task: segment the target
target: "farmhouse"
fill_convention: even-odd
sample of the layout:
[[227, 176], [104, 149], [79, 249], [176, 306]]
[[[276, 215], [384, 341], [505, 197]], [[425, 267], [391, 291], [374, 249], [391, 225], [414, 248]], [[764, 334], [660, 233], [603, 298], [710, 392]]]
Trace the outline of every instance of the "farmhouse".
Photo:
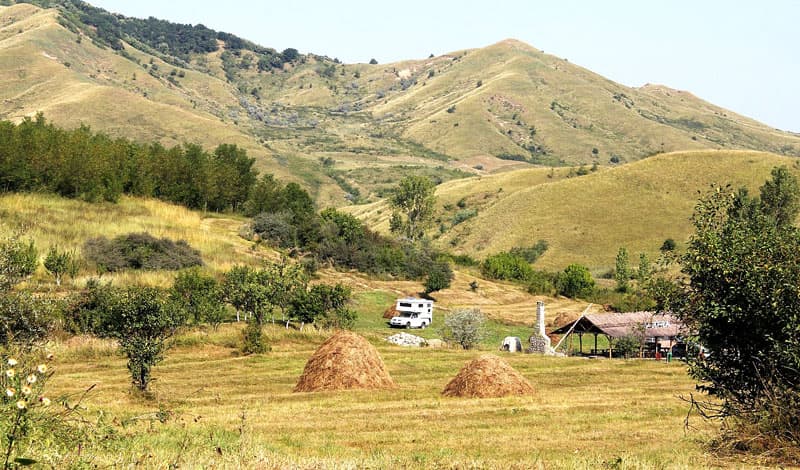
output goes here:
[[683, 324], [671, 314], [667, 313], [661, 314], [653, 312], [630, 312], [622, 313], [585, 314], [575, 321], [562, 326], [552, 331], [551, 334], [564, 335], [577, 334], [579, 339], [579, 353], [583, 355], [583, 335], [594, 335], [594, 348], [589, 351], [591, 355], [607, 355], [611, 353], [608, 349], [600, 350], [597, 346], [597, 335], [604, 335], [611, 341], [630, 335], [644, 335], [645, 341], [645, 348], [644, 353], [646, 357], [653, 357], [657, 353], [664, 354], [671, 352], [677, 356], [685, 355], [685, 344], [681, 338], [685, 333]]

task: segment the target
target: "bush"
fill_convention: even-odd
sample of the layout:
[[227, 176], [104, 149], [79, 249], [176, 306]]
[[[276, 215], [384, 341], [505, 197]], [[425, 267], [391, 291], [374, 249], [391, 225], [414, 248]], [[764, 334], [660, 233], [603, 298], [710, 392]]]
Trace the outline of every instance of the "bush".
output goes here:
[[471, 349], [476, 347], [487, 334], [485, 326], [486, 318], [478, 309], [457, 309], [444, 318], [444, 325], [440, 332], [445, 341], [459, 344], [464, 349]]
[[639, 355], [641, 345], [640, 338], [632, 334], [630, 334], [619, 338], [614, 342], [613, 346], [616, 351], [627, 359], [628, 358], [634, 357]]
[[448, 288], [451, 284], [453, 277], [453, 273], [448, 262], [444, 261], [434, 263], [430, 271], [429, 272], [424, 284], [425, 290], [425, 294], [429, 294], [433, 292]]
[[577, 264], [571, 264], [559, 275], [557, 283], [557, 289], [559, 294], [572, 298], [585, 297], [591, 294], [595, 286], [595, 282], [588, 269], [584, 266]]
[[673, 251], [676, 249], [676, 242], [672, 239], [670, 238], [666, 238], [668, 239], [665, 239], [661, 247], [660, 246], [660, 251], [664, 252], [668, 252]]
[[541, 255], [545, 253], [549, 246], [546, 240], [538, 240], [536, 244], [530, 247], [516, 247], [511, 249], [509, 253], [522, 258], [526, 261], [531, 264], [535, 263]]
[[60, 315], [61, 307], [59, 303], [49, 299], [34, 297], [24, 292], [14, 293], [0, 293], [0, 345], [16, 344], [26, 348], [43, 341]]
[[125, 269], [158, 270], [176, 270], [203, 264], [199, 251], [191, 247], [183, 240], [175, 241], [165, 238], [158, 239], [146, 233], [135, 233], [119, 236], [111, 240], [101, 237], [88, 240], [84, 246], [84, 253], [87, 259], [94, 263], [100, 272], [113, 272]]
[[535, 295], [544, 295], [551, 296], [556, 293], [556, 286], [558, 275], [553, 273], [549, 273], [544, 271], [533, 271], [528, 279], [528, 285], [527, 289], [530, 294]]
[[263, 327], [257, 322], [255, 318], [252, 318], [243, 331], [243, 344], [242, 351], [246, 354], [261, 354], [271, 351], [271, 347], [266, 343], [263, 332]]
[[284, 248], [289, 248], [297, 246], [297, 229], [292, 223], [292, 216], [287, 212], [279, 212], [277, 213], [261, 213], [254, 217], [252, 221], [252, 226], [253, 232], [259, 236], [262, 240], [266, 240], [279, 247]]
[[502, 252], [489, 257], [481, 264], [481, 271], [484, 276], [490, 279], [524, 281], [528, 280], [532, 274], [533, 270], [527, 261], [521, 257], [507, 252]]
[[38, 254], [33, 241], [25, 243], [20, 239], [18, 235], [13, 235], [0, 241], [0, 292], [8, 290], [35, 271], [38, 265]]
[[478, 215], [478, 210], [474, 208], [464, 209], [460, 210], [453, 216], [452, 223], [453, 226], [457, 225], [466, 221]]
[[79, 262], [75, 253], [73, 252], [59, 252], [56, 247], [51, 247], [44, 261], [44, 266], [50, 273], [54, 275], [57, 286], [61, 285], [62, 278], [64, 274], [68, 274], [74, 278], [77, 274], [79, 267]]

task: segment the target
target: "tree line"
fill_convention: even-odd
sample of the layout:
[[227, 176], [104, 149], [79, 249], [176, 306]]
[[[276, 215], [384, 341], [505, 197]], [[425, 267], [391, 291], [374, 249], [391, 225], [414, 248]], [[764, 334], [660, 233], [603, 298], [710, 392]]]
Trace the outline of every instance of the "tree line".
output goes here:
[[156, 198], [195, 209], [214, 211], [240, 211], [257, 179], [257, 172], [253, 169], [254, 159], [248, 157], [245, 150], [230, 144], [220, 144], [211, 154], [198, 145], [188, 144], [167, 148], [156, 142], [141, 144], [122, 138], [113, 138], [84, 126], [71, 130], [65, 130], [49, 124], [41, 114], [33, 118], [26, 118], [18, 124], [8, 121], [0, 121], [0, 192], [47, 192], [92, 202], [103, 201], [117, 201], [122, 194]]

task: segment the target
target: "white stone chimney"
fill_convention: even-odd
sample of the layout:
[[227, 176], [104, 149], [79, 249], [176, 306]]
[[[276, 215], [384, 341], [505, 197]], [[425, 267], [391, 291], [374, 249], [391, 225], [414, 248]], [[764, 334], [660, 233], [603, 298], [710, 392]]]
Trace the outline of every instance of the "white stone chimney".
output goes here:
[[545, 305], [543, 301], [537, 301], [537, 322], [538, 332], [541, 337], [546, 337], [545, 324]]

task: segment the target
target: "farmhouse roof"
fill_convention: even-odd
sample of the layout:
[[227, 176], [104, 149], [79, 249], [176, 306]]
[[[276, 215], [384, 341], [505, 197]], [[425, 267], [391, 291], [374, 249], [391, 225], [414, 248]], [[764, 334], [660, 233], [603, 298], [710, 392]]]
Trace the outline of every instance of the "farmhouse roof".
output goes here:
[[668, 313], [643, 312], [587, 314], [575, 322], [571, 322], [552, 331], [553, 334], [566, 334], [575, 323], [574, 333], [592, 333], [608, 335], [613, 338], [618, 338], [631, 334], [637, 325], [645, 324], [647, 337], [672, 337], [680, 335], [683, 331], [683, 324], [673, 315]]

